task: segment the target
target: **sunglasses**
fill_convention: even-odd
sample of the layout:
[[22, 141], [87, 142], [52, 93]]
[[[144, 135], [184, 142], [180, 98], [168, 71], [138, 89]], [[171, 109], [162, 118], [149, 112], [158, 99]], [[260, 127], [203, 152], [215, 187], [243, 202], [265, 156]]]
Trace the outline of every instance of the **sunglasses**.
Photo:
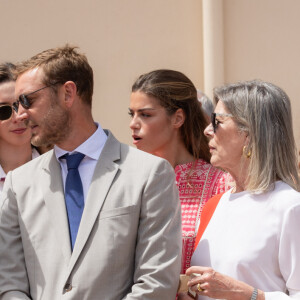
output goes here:
[[5, 105], [0, 105], [0, 119], [1, 121], [10, 119], [13, 113], [14, 108], [11, 105], [7, 104], [3, 104]]
[[216, 116], [229, 117], [233, 117], [233, 115], [231, 114], [216, 113], [212, 113], [211, 116], [211, 125], [212, 123], [214, 133], [215, 133], [218, 127], [219, 123], [219, 122], [216, 118]]
[[23, 108], [28, 109], [30, 108], [33, 102], [33, 100], [31, 100], [27, 97], [42, 90], [57, 84], [58, 83], [54, 83], [49, 85], [48, 85], [41, 88], [35, 91], [29, 93], [25, 95], [26, 94], [21, 94], [18, 99], [17, 101], [12, 104], [13, 108], [16, 112], [18, 112], [19, 104], [21, 104]]

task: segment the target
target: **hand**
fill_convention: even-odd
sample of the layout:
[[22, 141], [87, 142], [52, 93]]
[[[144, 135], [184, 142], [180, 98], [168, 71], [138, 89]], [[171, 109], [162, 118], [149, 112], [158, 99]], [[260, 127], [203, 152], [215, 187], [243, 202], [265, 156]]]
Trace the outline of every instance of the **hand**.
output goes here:
[[[188, 283], [188, 286], [194, 291], [195, 291], [200, 295], [218, 299], [236, 300], [249, 300], [251, 297], [253, 291], [253, 287], [243, 282], [234, 279], [230, 277], [217, 272], [211, 268], [198, 266], [193, 266], [186, 271], [186, 275], [191, 275], [194, 273], [201, 275], [193, 277]], [[259, 291], [259, 296], [256, 300], [264, 299], [264, 293], [261, 291]], [[202, 291], [199, 291], [198, 287], [202, 289]]]

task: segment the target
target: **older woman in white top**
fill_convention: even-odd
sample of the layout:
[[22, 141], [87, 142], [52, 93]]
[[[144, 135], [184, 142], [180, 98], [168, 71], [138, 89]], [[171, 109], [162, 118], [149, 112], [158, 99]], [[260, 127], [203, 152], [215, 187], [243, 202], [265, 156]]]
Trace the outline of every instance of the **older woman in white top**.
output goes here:
[[[300, 206], [299, 181], [297, 173], [297, 154], [293, 134], [290, 100], [285, 92], [275, 85], [259, 81], [251, 81], [221, 87], [214, 90], [214, 97], [217, 104], [211, 123], [204, 132], [210, 139], [211, 163], [228, 171], [236, 181], [236, 187], [222, 195], [210, 220], [196, 248], [191, 261], [192, 267], [187, 270], [187, 275], [192, 275], [189, 284], [191, 290], [197, 292], [197, 299], [264, 300], [300, 299]], [[188, 295], [180, 299], [191, 299]]]

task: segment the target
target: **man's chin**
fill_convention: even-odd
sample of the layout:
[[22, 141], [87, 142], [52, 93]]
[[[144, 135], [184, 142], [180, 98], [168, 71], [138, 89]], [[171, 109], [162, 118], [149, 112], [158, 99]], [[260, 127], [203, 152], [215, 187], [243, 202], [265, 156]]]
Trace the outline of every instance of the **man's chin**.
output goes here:
[[50, 143], [42, 140], [44, 139], [42, 139], [38, 136], [32, 136], [31, 140], [31, 144], [36, 147], [40, 147], [45, 146], [49, 144]]

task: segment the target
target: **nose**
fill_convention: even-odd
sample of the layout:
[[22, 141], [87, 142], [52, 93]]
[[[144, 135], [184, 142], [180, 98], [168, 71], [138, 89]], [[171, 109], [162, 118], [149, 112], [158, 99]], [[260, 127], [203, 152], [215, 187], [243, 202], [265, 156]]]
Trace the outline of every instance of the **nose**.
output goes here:
[[131, 120], [129, 125], [130, 129], [139, 129], [140, 127], [140, 122], [139, 122], [137, 117], [135, 116], [133, 116]]
[[14, 110], [14, 115], [15, 121], [20, 122], [25, 121], [29, 118], [28, 114], [28, 110], [27, 110], [22, 107], [23, 106], [19, 104], [18, 106], [18, 110], [16, 113]]
[[206, 128], [205, 127], [204, 134], [208, 137], [212, 137], [214, 133], [213, 127], [211, 122]]

